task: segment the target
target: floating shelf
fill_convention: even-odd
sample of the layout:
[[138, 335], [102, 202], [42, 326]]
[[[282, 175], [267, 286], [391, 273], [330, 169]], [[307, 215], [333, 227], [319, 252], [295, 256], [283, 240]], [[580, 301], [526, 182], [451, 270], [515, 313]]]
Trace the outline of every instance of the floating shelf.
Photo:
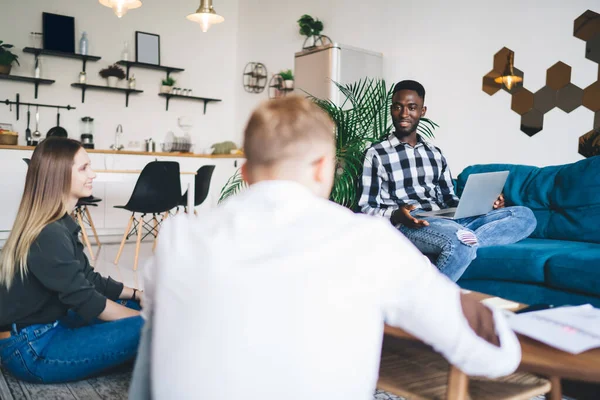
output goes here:
[[94, 62], [101, 59], [101, 57], [88, 55], [84, 55], [76, 53], [72, 53], [59, 51], [42, 49], [27, 47], [23, 49], [23, 53], [28, 53], [33, 54], [37, 57], [41, 55], [60, 57], [67, 58], [78, 59], [83, 61], [83, 67], [82, 69], [85, 73], [87, 60]]
[[206, 108], [208, 103], [211, 102], [219, 102], [223, 100], [219, 99], [207, 98], [202, 97], [188, 96], [174, 94], [166, 93], [159, 93], [159, 96], [167, 98], [166, 99], [166, 109], [168, 112], [169, 101], [171, 98], [184, 99], [199, 101], [203, 101], [204, 103], [204, 114], [206, 114]]
[[250, 72], [248, 73], [244, 73], [245, 76], [249, 76], [261, 79], [267, 78], [267, 76], [266, 75], [262, 75], [256, 74]]
[[41, 84], [51, 84], [55, 83], [55, 80], [46, 79], [40, 78], [29, 77], [13, 75], [8, 75], [0, 74], [0, 79], [25, 82], [32, 83], [35, 85], [35, 97], [37, 100], [38, 94], [38, 86]]
[[126, 94], [126, 107], [128, 107], [129, 94], [134, 93], [142, 93], [143, 91], [141, 90], [125, 88], [113, 87], [98, 85], [82, 84], [78, 83], [74, 83], [70, 85], [73, 87], [80, 88], [82, 91], [82, 104], [85, 100], [85, 91], [89, 89], [94, 90], [98, 90], [120, 92]]
[[270, 85], [269, 87], [277, 89], [280, 91], [285, 92], [292, 91], [295, 89], [293, 88], [285, 88], [275, 85]]
[[129, 79], [129, 73], [131, 67], [139, 68], [152, 69], [157, 70], [166, 71], [167, 77], [168, 78], [171, 72], [181, 72], [185, 70], [182, 68], [159, 65], [146, 63], [133, 61], [120, 60], [116, 64], [122, 65], [126, 67], [126, 79]]

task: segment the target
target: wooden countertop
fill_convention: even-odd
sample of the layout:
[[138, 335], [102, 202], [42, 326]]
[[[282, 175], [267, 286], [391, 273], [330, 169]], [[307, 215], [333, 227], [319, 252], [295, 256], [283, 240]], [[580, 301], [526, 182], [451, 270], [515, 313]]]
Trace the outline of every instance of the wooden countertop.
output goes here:
[[[85, 149], [88, 153], [111, 154], [140, 155], [170, 157], [185, 157], [208, 158], [245, 158], [245, 155], [207, 155], [191, 153], [169, 152], [149, 152], [125, 150], [115, 151], [117, 150], [89, 149]], [[13, 150], [35, 150], [35, 146], [4, 145], [0, 145], [0, 149]]]

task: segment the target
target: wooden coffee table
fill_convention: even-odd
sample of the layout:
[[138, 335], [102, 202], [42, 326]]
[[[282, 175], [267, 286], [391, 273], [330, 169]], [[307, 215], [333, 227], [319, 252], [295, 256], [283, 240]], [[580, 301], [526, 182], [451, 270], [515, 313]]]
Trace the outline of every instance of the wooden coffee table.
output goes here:
[[[564, 352], [517, 333], [522, 349], [522, 359], [518, 370], [548, 377], [552, 385], [552, 390], [546, 397], [551, 400], [562, 400], [561, 378], [565, 378], [579, 381], [600, 382], [600, 349], [593, 349], [577, 355]], [[468, 385], [468, 378], [464, 373], [453, 367], [450, 373], [449, 391], [464, 392], [464, 388]], [[401, 329], [386, 325], [384, 333], [389, 336], [406, 339], [419, 340]], [[480, 301], [494, 296], [470, 291], [467, 295]], [[524, 303], [512, 311], [525, 308]], [[449, 398], [460, 398], [460, 396], [449, 394]]]

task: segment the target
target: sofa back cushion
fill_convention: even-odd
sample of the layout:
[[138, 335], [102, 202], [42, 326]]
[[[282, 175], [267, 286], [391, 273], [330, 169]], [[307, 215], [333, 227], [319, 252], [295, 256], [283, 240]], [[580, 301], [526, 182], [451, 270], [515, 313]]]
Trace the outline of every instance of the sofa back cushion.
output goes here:
[[521, 205], [531, 208], [537, 219], [537, 226], [531, 237], [538, 238], [592, 242], [600, 244], [600, 156], [595, 156], [575, 163], [541, 168], [523, 165], [497, 164], [473, 165], [464, 169], [458, 177], [456, 191], [460, 196], [469, 174], [509, 170], [509, 175], [504, 190], [507, 205]]

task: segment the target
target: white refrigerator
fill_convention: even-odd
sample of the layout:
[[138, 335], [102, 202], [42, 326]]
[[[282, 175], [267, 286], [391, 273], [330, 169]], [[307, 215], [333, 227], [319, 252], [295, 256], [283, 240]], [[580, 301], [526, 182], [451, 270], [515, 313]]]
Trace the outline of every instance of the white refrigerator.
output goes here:
[[336, 87], [333, 81], [343, 84], [352, 83], [365, 78], [383, 78], [383, 54], [336, 43], [296, 53], [294, 66], [295, 82], [295, 93], [301, 95], [305, 92], [318, 98], [331, 100], [339, 106], [345, 98]]

